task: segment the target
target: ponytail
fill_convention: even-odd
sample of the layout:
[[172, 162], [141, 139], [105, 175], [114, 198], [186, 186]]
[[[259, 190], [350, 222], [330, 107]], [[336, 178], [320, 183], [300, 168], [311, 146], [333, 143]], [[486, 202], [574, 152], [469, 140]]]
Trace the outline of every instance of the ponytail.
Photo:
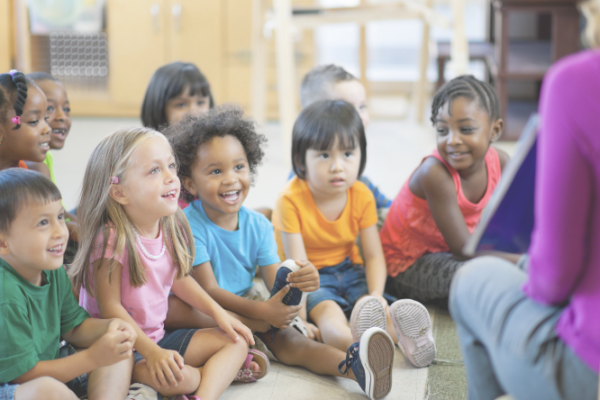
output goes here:
[[28, 85], [32, 83], [23, 73], [12, 69], [9, 74], [0, 74], [0, 89], [2, 89], [4, 96], [0, 96], [0, 110], [7, 111], [4, 106], [12, 100], [10, 99], [15, 99], [12, 107], [15, 111], [16, 115], [11, 121], [17, 125], [12, 129], [16, 130], [20, 128], [21, 124], [20, 118], [23, 113], [23, 111], [27, 97]]

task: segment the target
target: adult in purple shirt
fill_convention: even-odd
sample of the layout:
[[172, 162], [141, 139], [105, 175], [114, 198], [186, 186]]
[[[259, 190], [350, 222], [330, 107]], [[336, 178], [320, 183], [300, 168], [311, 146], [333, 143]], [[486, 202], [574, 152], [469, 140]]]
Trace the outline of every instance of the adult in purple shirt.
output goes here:
[[[536, 183], [535, 224], [526, 273], [499, 258], [484, 257], [470, 261], [455, 275], [450, 294], [450, 311], [456, 322], [467, 374], [469, 399], [491, 400], [507, 393], [517, 399], [557, 399], [596, 400], [598, 393], [598, 372], [600, 364], [600, 50], [582, 52], [563, 59], [553, 66], [544, 79], [539, 110], [541, 121], [538, 139], [538, 154]], [[600, 27], [588, 23], [590, 43], [600, 44]], [[593, 0], [589, 6], [597, 8], [587, 16], [600, 20], [600, 0]]]

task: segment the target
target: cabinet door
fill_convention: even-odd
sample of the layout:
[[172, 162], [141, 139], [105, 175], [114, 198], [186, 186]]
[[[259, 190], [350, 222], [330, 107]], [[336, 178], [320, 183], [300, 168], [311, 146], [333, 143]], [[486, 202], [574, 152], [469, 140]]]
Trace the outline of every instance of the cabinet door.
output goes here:
[[166, 0], [107, 0], [107, 31], [109, 46], [109, 82], [111, 98], [116, 104], [141, 107], [146, 88], [152, 75], [156, 69], [167, 62], [165, 36], [165, 12]]
[[197, 65], [200, 70], [204, 73], [211, 85], [211, 89], [216, 102], [221, 104], [223, 95], [222, 51], [221, 12], [221, 1], [209, 0], [167, 0], [168, 10], [166, 10], [166, 24], [168, 28], [167, 54], [170, 62], [176, 61], [191, 62]]

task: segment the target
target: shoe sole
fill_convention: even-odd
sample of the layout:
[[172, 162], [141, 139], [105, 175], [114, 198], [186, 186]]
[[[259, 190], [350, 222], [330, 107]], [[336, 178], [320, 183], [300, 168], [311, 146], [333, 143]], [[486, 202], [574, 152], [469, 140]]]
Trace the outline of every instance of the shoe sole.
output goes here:
[[390, 392], [392, 388], [392, 375], [394, 359], [394, 343], [388, 334], [379, 328], [374, 327], [367, 330], [361, 337], [359, 354], [365, 368], [365, 392], [371, 400], [377, 400], [385, 398]]
[[[365, 331], [372, 327], [378, 327], [385, 331], [387, 328], [387, 320], [384, 306], [378, 299], [372, 296], [365, 296], [356, 302], [351, 314], [350, 325], [353, 342], [358, 342]], [[369, 318], [362, 318], [363, 314], [369, 316]]]
[[[278, 272], [280, 268], [284, 267], [289, 269], [291, 271], [287, 274], [292, 273], [298, 271], [301, 267], [297, 265], [295, 261], [290, 259], [288, 259], [283, 262], [280, 265], [277, 272]], [[291, 299], [292, 295], [292, 290], [300, 290], [296, 288], [290, 288], [290, 290], [282, 300], [283, 303], [287, 305], [299, 305], [297, 304], [290, 304], [286, 303], [286, 298]], [[302, 292], [302, 295], [301, 300], [299, 304], [301, 304], [305, 301], [307, 294], [306, 292]], [[283, 287], [279, 289], [280, 291]]]
[[[423, 305], [415, 301], [407, 299], [403, 299], [395, 302], [390, 308], [391, 319], [395, 328], [398, 339], [404, 348], [406, 356], [413, 365], [420, 368], [425, 367], [431, 364], [435, 358], [436, 354], [436, 346], [433, 338], [429, 313]], [[407, 346], [407, 342], [411, 342], [412, 346]], [[415, 349], [412, 352], [407, 349]]]

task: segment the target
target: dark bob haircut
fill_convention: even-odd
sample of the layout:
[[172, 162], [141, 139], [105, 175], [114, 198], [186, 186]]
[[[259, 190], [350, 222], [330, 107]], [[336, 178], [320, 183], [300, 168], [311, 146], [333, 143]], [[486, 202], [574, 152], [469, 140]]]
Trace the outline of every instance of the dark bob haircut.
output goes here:
[[142, 125], [157, 130], [165, 128], [168, 124], [165, 109], [167, 101], [179, 95], [185, 88], [189, 88], [189, 94], [193, 96], [200, 94], [205, 97], [209, 97], [209, 104], [210, 108], [214, 108], [214, 100], [210, 88], [209, 82], [203, 73], [192, 63], [174, 62], [161, 67], [153, 74], [147, 88], [144, 99], [141, 112]]
[[11, 226], [21, 209], [31, 204], [47, 203], [60, 200], [62, 199], [61, 193], [52, 181], [40, 173], [19, 168], [10, 168], [0, 172], [0, 214], [0, 232], [6, 233], [10, 231]]
[[[185, 178], [191, 178], [193, 166], [197, 158], [197, 151], [200, 146], [216, 137], [222, 137], [230, 135], [238, 139], [242, 145], [245, 151], [251, 175], [255, 175], [264, 155], [262, 147], [266, 140], [265, 136], [256, 132], [254, 121], [243, 117], [243, 110], [236, 106], [226, 105], [216, 107], [201, 115], [189, 116], [177, 123], [171, 125], [163, 132], [171, 144], [179, 165], [178, 174], [182, 182]], [[194, 196], [185, 190], [181, 190], [181, 197], [188, 202], [195, 200]]]
[[313, 149], [319, 151], [331, 150], [337, 137], [341, 149], [354, 149], [358, 145], [361, 151], [361, 157], [358, 178], [363, 174], [366, 165], [367, 155], [366, 150], [367, 144], [363, 125], [359, 114], [351, 104], [341, 100], [322, 100], [311, 104], [302, 110], [293, 127], [292, 140], [292, 160], [294, 173], [301, 179], [306, 179], [306, 154], [308, 149]]

